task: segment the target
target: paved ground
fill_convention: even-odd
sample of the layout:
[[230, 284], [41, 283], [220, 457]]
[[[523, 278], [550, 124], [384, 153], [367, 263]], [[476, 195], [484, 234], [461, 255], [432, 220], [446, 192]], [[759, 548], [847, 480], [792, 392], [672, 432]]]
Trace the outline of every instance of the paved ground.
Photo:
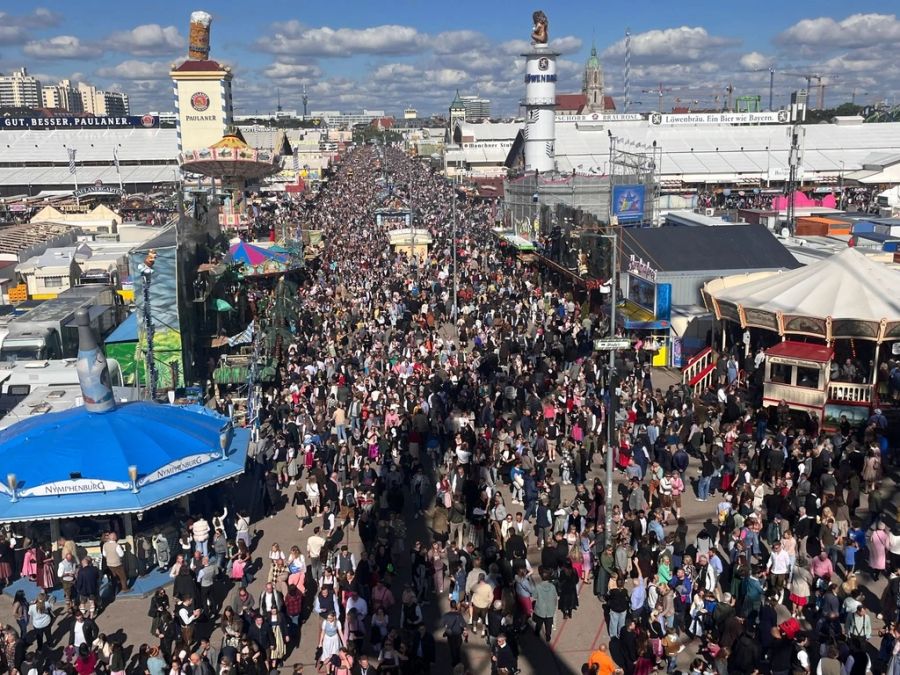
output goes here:
[[[580, 673], [581, 665], [597, 645], [608, 640], [601, 604], [587, 585], [580, 589], [580, 606], [571, 620], [562, 621], [559, 614], [550, 644], [529, 635], [523, 636], [520, 666], [524, 674], [565, 675]], [[149, 633], [150, 620], [147, 615], [148, 600], [121, 600], [109, 606], [97, 620], [101, 631], [124, 640], [132, 647], [151, 641]], [[283, 508], [275, 517], [258, 522], [258, 541], [255, 554], [264, 558], [272, 543], [278, 542], [285, 551], [295, 544], [305, 551], [305, 541], [313, 526], [299, 533], [291, 508]], [[298, 662], [311, 667], [318, 636], [319, 623], [314, 615], [303, 627], [299, 648], [294, 647], [286, 663], [287, 667]], [[441, 634], [436, 628], [440, 614], [446, 609], [446, 595], [440, 601], [427, 607], [426, 618], [435, 629], [435, 637], [438, 643], [438, 660], [433, 673], [449, 673], [449, 656]], [[694, 534], [702, 522], [713, 514], [715, 502], [698, 503], [693, 496], [693, 491], [689, 489], [684, 498], [684, 514]], [[471, 637], [466, 648], [471, 673], [489, 673], [489, 653], [481, 638]], [[427, 538], [426, 523], [409, 512], [407, 516], [410, 540]], [[53, 633], [54, 640], [62, 645], [68, 640], [68, 620], [57, 620]], [[0, 602], [0, 618], [6, 623], [13, 623], [10, 599], [5, 597]], [[862, 580], [876, 599], [883, 588], [884, 581], [874, 585], [865, 574]], [[346, 541], [356, 553], [361, 545], [357, 532], [350, 530]], [[672, 375], [660, 370], [653, 385], [665, 388]], [[266, 570], [262, 570], [250, 590], [257, 596], [262, 589]], [[605, 476], [599, 457], [593, 468], [593, 475]], [[694, 459], [688, 473], [691, 478], [697, 477], [697, 463]], [[563, 499], [569, 498], [573, 490], [564, 486]], [[693, 655], [693, 650], [683, 652], [685, 662]], [[408, 561], [404, 560], [400, 564], [408, 568]], [[394, 589], [398, 599], [400, 589]], [[220, 643], [217, 636], [213, 644]], [[289, 672], [286, 666], [282, 672]]]

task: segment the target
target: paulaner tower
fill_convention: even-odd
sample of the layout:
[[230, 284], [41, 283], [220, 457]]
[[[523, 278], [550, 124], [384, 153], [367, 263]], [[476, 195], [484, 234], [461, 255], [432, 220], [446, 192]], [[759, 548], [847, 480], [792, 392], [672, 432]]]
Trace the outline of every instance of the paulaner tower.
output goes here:
[[526, 58], [525, 79], [525, 98], [523, 102], [526, 111], [524, 132], [525, 142], [524, 150], [526, 170], [542, 172], [555, 170], [555, 118], [557, 67], [556, 60], [559, 54], [550, 50], [548, 46], [548, 23], [546, 15], [540, 10], [533, 13], [532, 50], [522, 55]]
[[177, 136], [179, 153], [205, 149], [220, 140], [232, 124], [232, 73], [230, 68], [210, 59], [210, 32], [212, 17], [205, 11], [192, 12], [190, 20], [188, 59], [178, 65], [173, 65], [170, 74], [173, 81], [174, 102], [177, 115]]

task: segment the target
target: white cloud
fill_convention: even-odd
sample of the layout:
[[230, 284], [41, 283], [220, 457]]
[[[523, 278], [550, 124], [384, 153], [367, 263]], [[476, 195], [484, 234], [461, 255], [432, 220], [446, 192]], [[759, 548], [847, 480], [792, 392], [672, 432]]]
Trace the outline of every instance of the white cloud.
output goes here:
[[321, 70], [316, 64], [294, 63], [289, 63], [281, 61], [276, 61], [263, 70], [263, 74], [270, 79], [281, 80], [300, 80], [310, 78], [317, 78], [321, 76]]
[[751, 71], [769, 69], [774, 63], [774, 58], [763, 54], [757, 51], [752, 51], [741, 56], [738, 63], [745, 70]]
[[395, 82], [401, 80], [409, 80], [418, 76], [420, 71], [411, 64], [401, 63], [387, 63], [376, 68], [372, 73], [372, 78], [383, 82], [388, 81]]
[[62, 21], [61, 15], [46, 8], [39, 7], [34, 9], [30, 15], [25, 15], [22, 19], [25, 25], [35, 28], [45, 28], [59, 25]]
[[98, 69], [97, 74], [102, 77], [113, 78], [128, 80], [161, 80], [167, 78], [169, 68], [167, 64], [162, 62], [148, 62], [137, 60], [127, 60], [111, 67], [106, 67]]
[[482, 33], [471, 30], [456, 30], [439, 33], [428, 40], [428, 45], [434, 53], [450, 55], [472, 50], [489, 48], [491, 44], [490, 40]]
[[47, 9], [38, 7], [29, 14], [21, 15], [14, 15], [0, 11], [0, 45], [13, 45], [25, 43], [29, 37], [29, 30], [53, 27], [61, 21], [61, 16]]
[[280, 26], [274, 36], [259, 40], [256, 44], [259, 49], [272, 53], [332, 57], [347, 57], [357, 53], [390, 55], [411, 54], [421, 51], [426, 44], [427, 37], [412, 27], [399, 25], [383, 25], [360, 29], [343, 28], [335, 29], [326, 26], [315, 28], [307, 27], [296, 21], [290, 21]]
[[436, 86], [449, 88], [454, 87], [459, 87], [460, 83], [466, 81], [467, 77], [467, 73], [463, 70], [447, 68], [441, 68], [424, 71], [424, 73], [427, 84], [431, 84]]
[[560, 38], [551, 40], [548, 47], [562, 54], [571, 54], [577, 52], [581, 49], [583, 43], [581, 39], [574, 36], [565, 36]]
[[30, 41], [25, 44], [22, 50], [27, 55], [37, 59], [87, 59], [99, 57], [103, 51], [100, 47], [89, 43], [83, 42], [78, 37], [69, 35], [61, 35], [50, 38]]
[[7, 22], [7, 15], [0, 11], [0, 45], [10, 45], [21, 44], [27, 40], [27, 32], [24, 27], [11, 24]]
[[175, 26], [168, 26], [164, 27], [158, 24], [143, 24], [131, 30], [115, 32], [105, 40], [111, 49], [141, 56], [169, 54], [182, 50], [187, 42]]
[[[680, 26], [682, 27], [650, 31], [631, 35], [631, 56], [632, 64], [651, 63], [665, 64], [673, 61], [678, 62], [699, 61], [710, 57], [710, 50], [718, 50], [727, 46], [737, 44], [735, 39], [710, 35], [704, 27]], [[603, 51], [603, 58], [621, 59], [625, 53], [625, 40], [621, 39]]]
[[776, 42], [784, 46], [799, 45], [810, 47], [818, 51], [837, 48], [856, 48], [878, 43], [887, 45], [900, 39], [900, 22], [894, 14], [858, 13], [839, 21], [829, 17], [823, 17], [801, 20], [776, 37]]

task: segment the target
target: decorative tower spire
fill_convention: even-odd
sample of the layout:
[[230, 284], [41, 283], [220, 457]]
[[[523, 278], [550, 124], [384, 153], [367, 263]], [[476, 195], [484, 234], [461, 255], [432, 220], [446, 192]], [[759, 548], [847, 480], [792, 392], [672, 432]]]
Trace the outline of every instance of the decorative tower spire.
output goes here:
[[585, 97], [586, 113], [602, 112], [605, 108], [604, 86], [602, 66], [597, 53], [596, 46], [593, 42], [590, 56], [585, 66], [583, 81], [583, 93]]

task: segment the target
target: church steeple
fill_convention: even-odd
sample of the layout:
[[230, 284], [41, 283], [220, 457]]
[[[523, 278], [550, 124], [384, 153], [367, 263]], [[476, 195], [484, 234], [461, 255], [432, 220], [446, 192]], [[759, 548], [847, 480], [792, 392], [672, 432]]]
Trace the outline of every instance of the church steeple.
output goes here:
[[591, 113], [596, 112], [603, 112], [605, 108], [605, 103], [603, 77], [603, 70], [597, 52], [595, 44], [592, 44], [591, 53], [589, 58], [586, 62], [583, 79], [583, 93], [585, 97], [586, 111]]
[[449, 111], [447, 138], [447, 143], [453, 143], [454, 136], [457, 123], [466, 121], [466, 112], [465, 105], [461, 98], [458, 89], [456, 95], [449, 107]]

